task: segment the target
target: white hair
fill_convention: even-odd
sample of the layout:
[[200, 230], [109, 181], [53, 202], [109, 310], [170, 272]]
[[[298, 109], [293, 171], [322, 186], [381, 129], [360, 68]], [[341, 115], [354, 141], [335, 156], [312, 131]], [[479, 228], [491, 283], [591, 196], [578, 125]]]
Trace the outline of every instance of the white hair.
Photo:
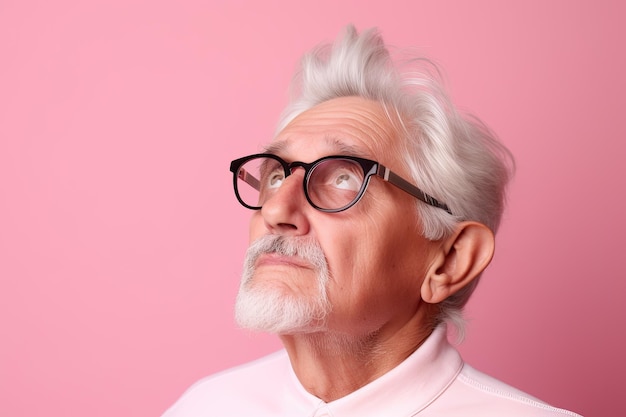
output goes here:
[[[399, 150], [415, 184], [422, 190], [448, 205], [452, 214], [415, 200], [424, 238], [436, 240], [450, 236], [459, 221], [471, 220], [485, 224], [495, 233], [498, 229], [505, 203], [505, 188], [513, 172], [514, 164], [511, 154], [497, 139], [487, 126], [475, 117], [462, 115], [455, 107], [443, 88], [439, 71], [433, 63], [422, 57], [395, 63], [376, 28], [358, 34], [354, 26], [348, 26], [334, 44], [317, 47], [303, 57], [300, 70], [293, 79], [292, 98], [282, 115], [276, 131], [280, 131], [299, 114], [325, 101], [340, 97], [355, 96], [380, 102], [402, 137]], [[472, 283], [441, 303], [435, 322], [447, 321], [456, 326], [462, 338], [463, 330], [462, 310], [479, 281], [479, 276]]]

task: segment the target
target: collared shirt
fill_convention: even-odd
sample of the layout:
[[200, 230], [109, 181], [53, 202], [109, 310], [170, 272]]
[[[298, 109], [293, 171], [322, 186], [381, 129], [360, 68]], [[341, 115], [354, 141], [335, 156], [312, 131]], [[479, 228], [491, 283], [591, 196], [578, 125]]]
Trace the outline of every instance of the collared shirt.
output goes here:
[[459, 353], [447, 340], [445, 327], [440, 326], [410, 357], [384, 375], [346, 396], [327, 403], [306, 391], [302, 386], [293, 371], [287, 353], [283, 350], [255, 361], [206, 378], [196, 383], [165, 413], [163, 417], [198, 417], [202, 416], [299, 417], [407, 417], [411, 416], [430, 417], [438, 416], [453, 417], [552, 417], [579, 416], [574, 413], [553, 407], [499, 381], [475, 370], [463, 362]]

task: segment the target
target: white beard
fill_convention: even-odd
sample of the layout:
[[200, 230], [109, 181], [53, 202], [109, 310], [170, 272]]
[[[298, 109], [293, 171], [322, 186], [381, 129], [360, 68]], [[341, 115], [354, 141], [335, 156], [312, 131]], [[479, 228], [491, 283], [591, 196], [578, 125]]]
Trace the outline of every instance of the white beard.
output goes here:
[[[274, 235], [266, 235], [254, 242], [247, 250], [244, 265], [244, 269], [235, 307], [235, 318], [238, 325], [244, 328], [278, 334], [308, 333], [323, 330], [325, 326], [325, 320], [331, 308], [327, 295], [327, 284], [329, 280], [329, 270], [323, 251], [317, 242], [309, 238], [289, 237]], [[276, 253], [286, 256], [296, 256], [310, 263], [316, 269], [317, 285], [317, 292], [314, 296], [304, 297], [288, 293], [282, 289], [271, 285], [255, 285], [253, 279], [255, 271], [255, 263], [259, 256], [267, 253]]]

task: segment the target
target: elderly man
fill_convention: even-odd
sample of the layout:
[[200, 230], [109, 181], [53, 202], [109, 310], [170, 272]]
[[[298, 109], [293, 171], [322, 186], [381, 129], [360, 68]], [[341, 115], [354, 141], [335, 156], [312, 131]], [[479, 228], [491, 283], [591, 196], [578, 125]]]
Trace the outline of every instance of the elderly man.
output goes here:
[[380, 36], [372, 30], [359, 34], [351, 27], [331, 46], [319, 48], [304, 57], [297, 82], [298, 93], [284, 113], [275, 138], [263, 152], [232, 161], [236, 197], [243, 206], [253, 210], [241, 287], [236, 304], [236, 320], [242, 327], [278, 334], [285, 350], [198, 382], [166, 413], [166, 417], [217, 416], [362, 416], [461, 416], [465, 417], [572, 416], [576, 414], [548, 405], [467, 366], [446, 339], [446, 324], [463, 329], [461, 312], [494, 252], [494, 237], [503, 210], [504, 192], [512, 163], [509, 153], [478, 120], [461, 117], [428, 70], [429, 63], [414, 59], [407, 68], [394, 66]]

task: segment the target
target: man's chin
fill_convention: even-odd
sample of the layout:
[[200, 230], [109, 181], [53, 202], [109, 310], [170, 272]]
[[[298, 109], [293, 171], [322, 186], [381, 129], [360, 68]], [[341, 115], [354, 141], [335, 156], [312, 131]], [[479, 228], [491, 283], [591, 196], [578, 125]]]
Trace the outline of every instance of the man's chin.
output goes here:
[[267, 288], [263, 290], [256, 289], [252, 291], [244, 290], [238, 294], [235, 306], [235, 321], [241, 327], [250, 330], [282, 335], [317, 332], [323, 330], [327, 311], [325, 303], [318, 300], [303, 300], [290, 297], [279, 291], [268, 291]]

